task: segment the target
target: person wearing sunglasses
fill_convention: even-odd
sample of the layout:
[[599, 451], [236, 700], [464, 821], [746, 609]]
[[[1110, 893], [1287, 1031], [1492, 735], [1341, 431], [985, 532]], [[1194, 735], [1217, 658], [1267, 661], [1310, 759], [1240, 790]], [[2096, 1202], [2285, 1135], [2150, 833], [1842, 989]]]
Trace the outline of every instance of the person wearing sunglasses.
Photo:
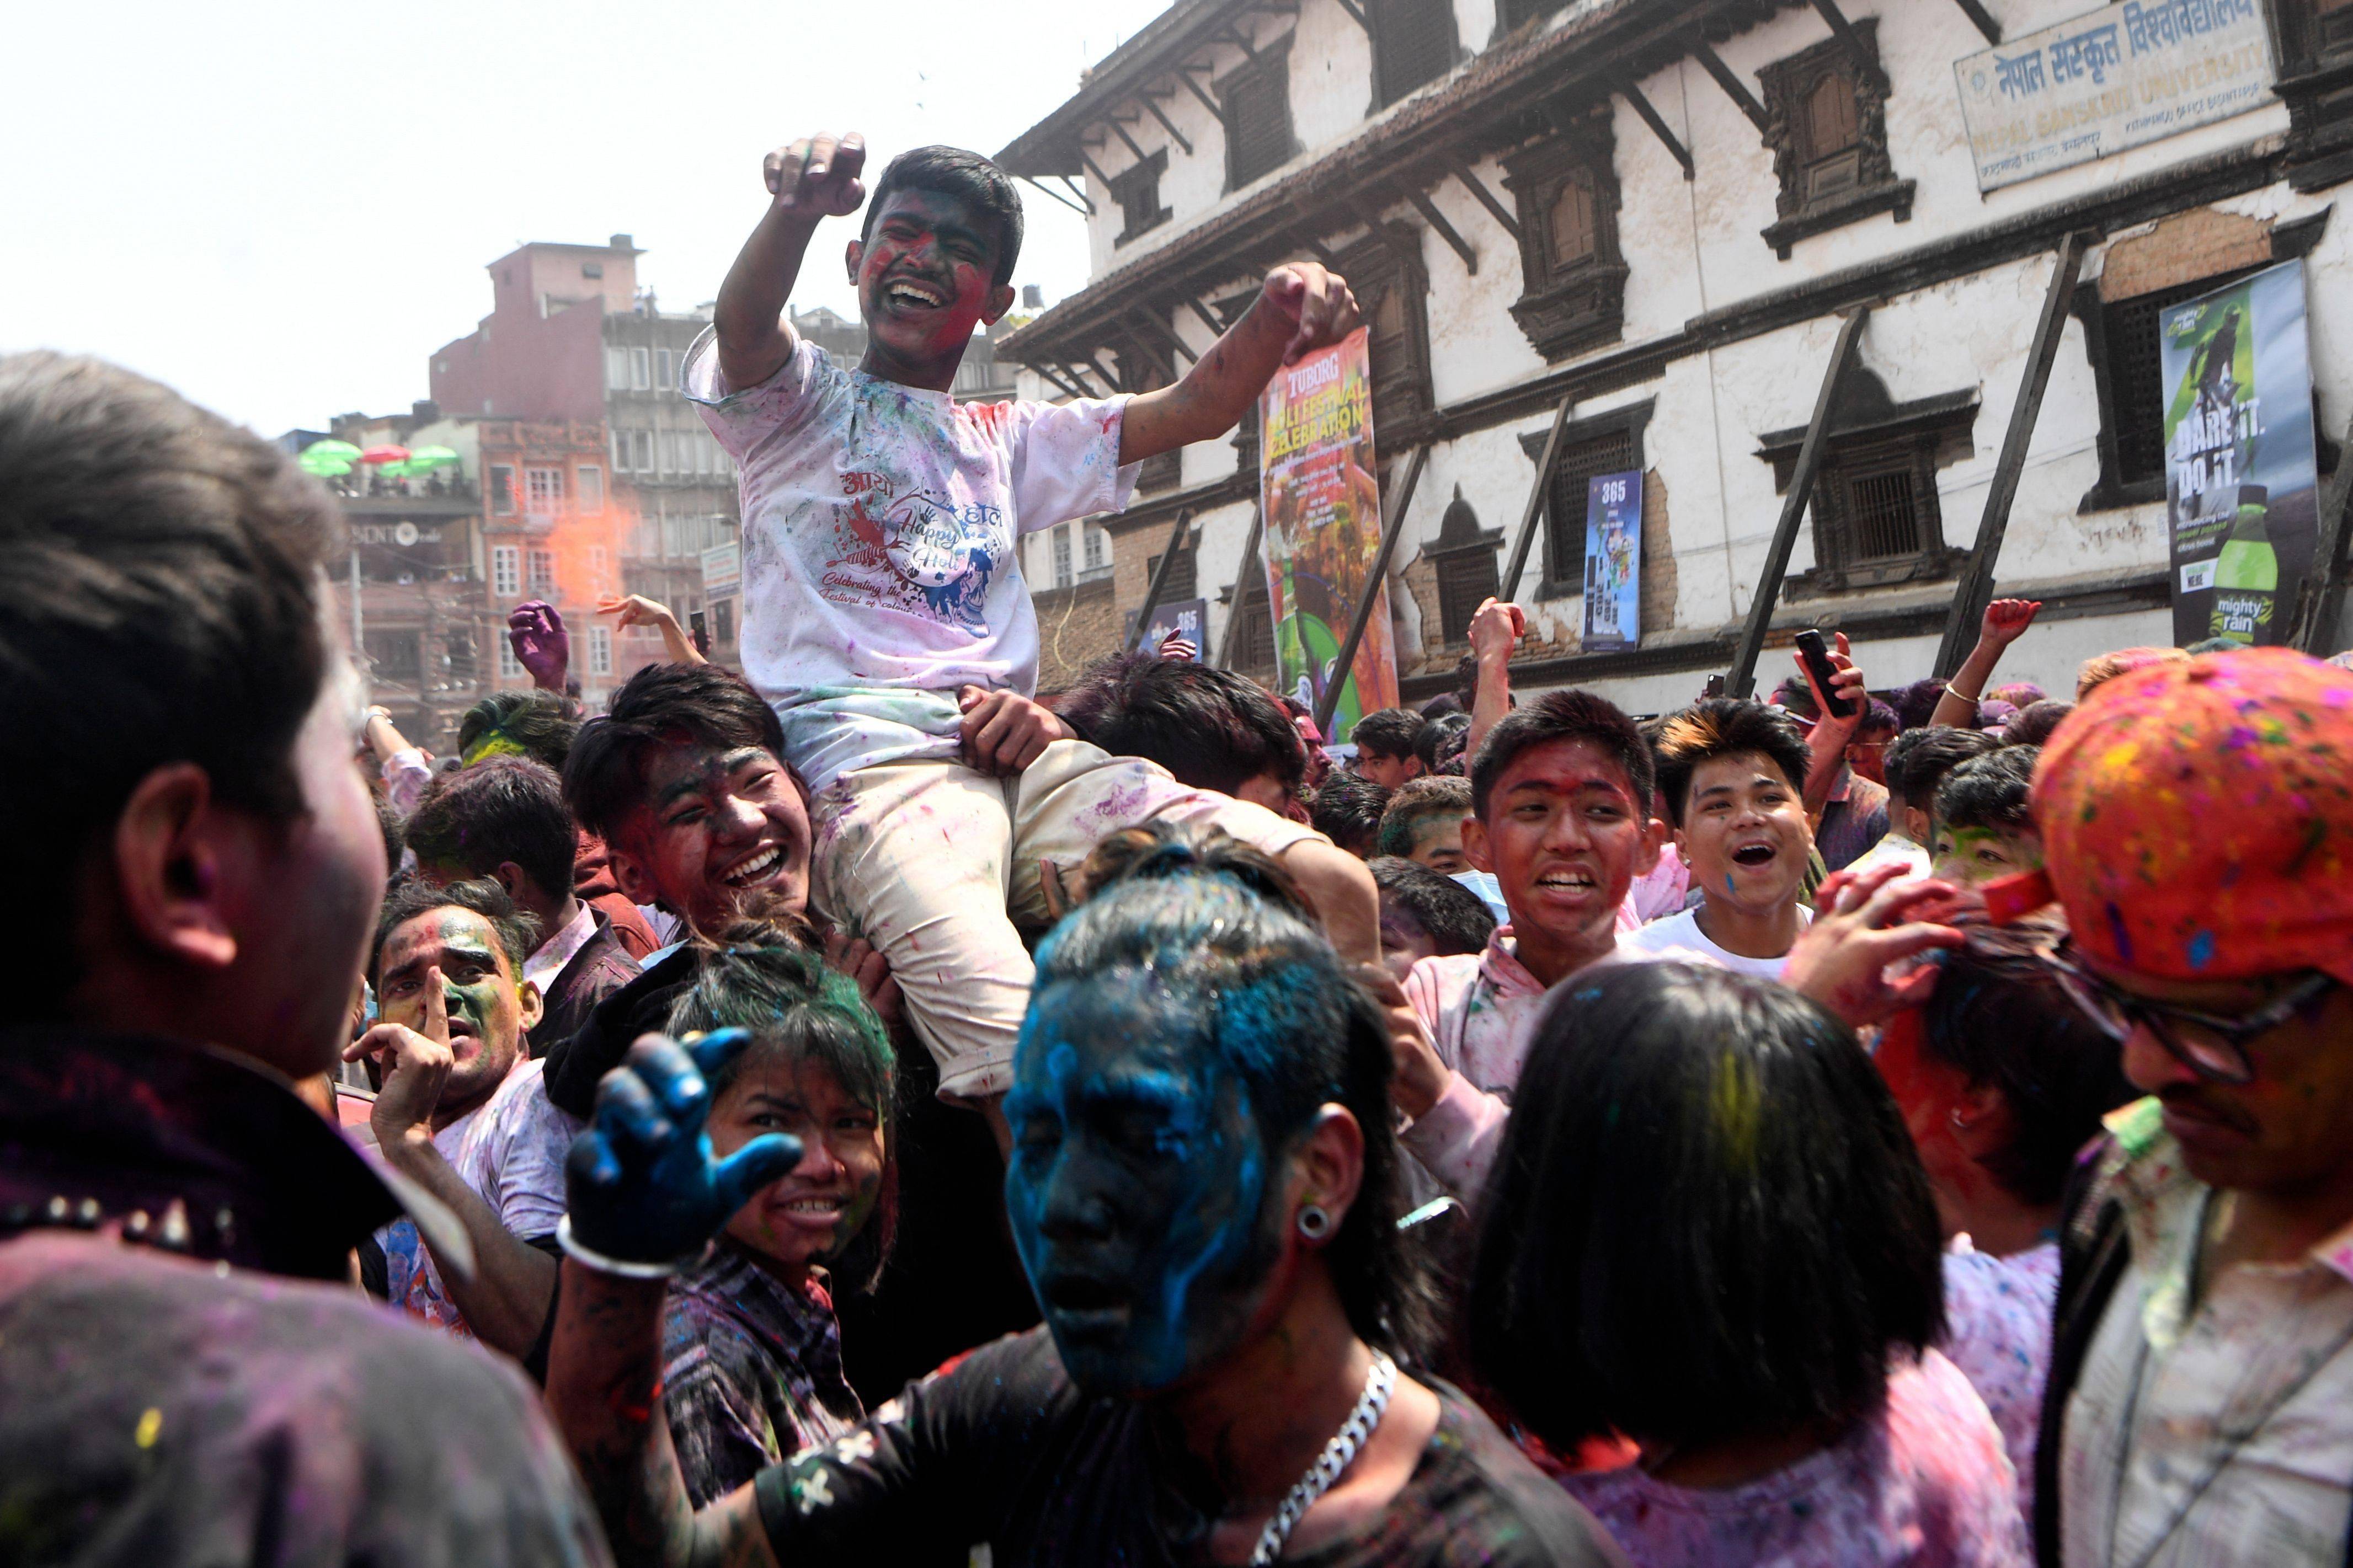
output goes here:
[[[2034, 778], [2033, 811], [2044, 841], [2046, 889], [2064, 906], [2072, 935], [2044, 957], [2072, 1003], [2120, 1043], [2123, 1071], [2148, 1097], [2112, 1113], [2071, 1185], [2063, 1214], [2060, 1290], [2037, 1464], [2036, 1543], [2042, 1563], [2076, 1568], [2179, 1568], [2183, 1565], [2344, 1563], [2353, 1547], [2353, 675], [2284, 649], [2258, 648], [2160, 664], [2122, 674], [2097, 688], [2052, 735]], [[1992, 884], [1989, 902], [2031, 902], [2024, 888]]]

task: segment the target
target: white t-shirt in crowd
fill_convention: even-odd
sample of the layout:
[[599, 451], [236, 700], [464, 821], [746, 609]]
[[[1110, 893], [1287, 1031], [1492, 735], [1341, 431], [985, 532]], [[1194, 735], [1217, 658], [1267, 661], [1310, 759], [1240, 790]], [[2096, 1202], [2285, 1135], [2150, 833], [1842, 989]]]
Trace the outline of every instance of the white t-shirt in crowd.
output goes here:
[[740, 645], [744, 672], [780, 716], [788, 760], [814, 790], [855, 768], [897, 760], [955, 755], [963, 685], [1034, 692], [1039, 646], [1035, 615], [1018, 564], [1017, 535], [1126, 505], [1138, 470], [1117, 463], [1124, 399], [957, 404], [948, 394], [912, 388], [843, 367], [804, 338], [778, 374], [757, 386], [730, 392], [720, 374], [714, 330], [703, 331], [681, 369], [681, 388], [740, 468], [744, 602]]
[[[1780, 980], [1788, 957], [1757, 958], [1733, 953], [1709, 940], [1699, 928], [1696, 906], [1672, 916], [1651, 922], [1635, 931], [1620, 935], [1619, 946], [1660, 955], [1684, 949], [1677, 956], [1695, 956], [1729, 970]], [[1814, 911], [1800, 904], [1798, 908], [1800, 930], [1810, 923]]]

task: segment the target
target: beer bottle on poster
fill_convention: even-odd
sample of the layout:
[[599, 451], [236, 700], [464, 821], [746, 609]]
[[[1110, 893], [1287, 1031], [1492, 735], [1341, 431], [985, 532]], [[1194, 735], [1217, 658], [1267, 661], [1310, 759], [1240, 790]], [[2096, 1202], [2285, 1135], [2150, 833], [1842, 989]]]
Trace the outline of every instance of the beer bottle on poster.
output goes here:
[[2278, 590], [2279, 560], [2266, 531], [2267, 489], [2262, 486], [2239, 486], [2236, 517], [2218, 556], [2213, 586], [2215, 595], [2210, 617], [2210, 636], [2232, 637], [2251, 644], [2259, 643], [2273, 619]]

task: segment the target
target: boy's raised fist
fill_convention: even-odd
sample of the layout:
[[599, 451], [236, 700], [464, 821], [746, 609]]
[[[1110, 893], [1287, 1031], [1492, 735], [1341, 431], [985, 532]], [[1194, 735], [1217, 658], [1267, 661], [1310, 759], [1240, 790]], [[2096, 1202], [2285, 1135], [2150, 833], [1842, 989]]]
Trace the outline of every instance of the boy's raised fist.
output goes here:
[[864, 199], [865, 188], [860, 178], [866, 152], [860, 134], [852, 132], [838, 136], [828, 132], [799, 139], [764, 158], [764, 181], [774, 197], [776, 213], [810, 221], [854, 213]]
[[1262, 288], [1265, 300], [1293, 321], [1297, 327], [1284, 348], [1283, 363], [1295, 363], [1303, 354], [1340, 341], [1356, 329], [1361, 320], [1357, 304], [1344, 278], [1314, 262], [1288, 262], [1269, 274]]

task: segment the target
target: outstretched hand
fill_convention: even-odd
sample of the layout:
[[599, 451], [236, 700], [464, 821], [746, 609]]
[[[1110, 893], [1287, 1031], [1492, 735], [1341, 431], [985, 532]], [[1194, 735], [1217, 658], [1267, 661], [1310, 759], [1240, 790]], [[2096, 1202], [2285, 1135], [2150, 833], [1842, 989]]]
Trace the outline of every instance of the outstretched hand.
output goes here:
[[707, 1079], [747, 1047], [752, 1036], [744, 1029], [724, 1029], [679, 1041], [649, 1033], [631, 1046], [625, 1064], [606, 1074], [597, 1091], [594, 1119], [572, 1145], [566, 1163], [570, 1233], [586, 1248], [623, 1263], [665, 1264], [697, 1254], [756, 1191], [792, 1170], [802, 1156], [798, 1139], [770, 1133], [752, 1140], [723, 1162], [715, 1160], [704, 1126], [711, 1098]]
[[1816, 918], [1792, 946], [1782, 983], [1817, 1001], [1855, 1029], [1881, 1024], [1896, 1013], [1927, 1000], [1941, 971], [1924, 963], [1892, 980], [1889, 967], [1935, 949], [1957, 947], [1966, 941], [1962, 931], [1944, 922], [1960, 905], [1958, 890], [1941, 881], [1907, 879], [1904, 866], [1890, 864], [1859, 873], [1841, 869], [1825, 879], [1816, 893]]
[[568, 671], [569, 650], [568, 633], [559, 612], [548, 602], [533, 599], [517, 605], [508, 617], [508, 635], [518, 662], [531, 674], [537, 687], [563, 694]]
[[1341, 341], [1356, 329], [1361, 320], [1358, 305], [1345, 279], [1314, 262], [1293, 262], [1276, 268], [1264, 280], [1263, 299], [1296, 324], [1282, 356], [1283, 364], [1294, 364], [1303, 354]]
[[829, 132], [801, 138], [767, 154], [763, 162], [764, 180], [774, 199], [774, 209], [777, 215], [814, 223], [827, 216], [847, 216], [856, 211], [866, 196], [861, 177], [866, 151], [861, 134], [855, 132], [838, 136]]
[[1981, 619], [1980, 640], [1999, 649], [2013, 642], [2030, 627], [2042, 606], [2041, 602], [2017, 599], [1995, 599], [1989, 604]]

